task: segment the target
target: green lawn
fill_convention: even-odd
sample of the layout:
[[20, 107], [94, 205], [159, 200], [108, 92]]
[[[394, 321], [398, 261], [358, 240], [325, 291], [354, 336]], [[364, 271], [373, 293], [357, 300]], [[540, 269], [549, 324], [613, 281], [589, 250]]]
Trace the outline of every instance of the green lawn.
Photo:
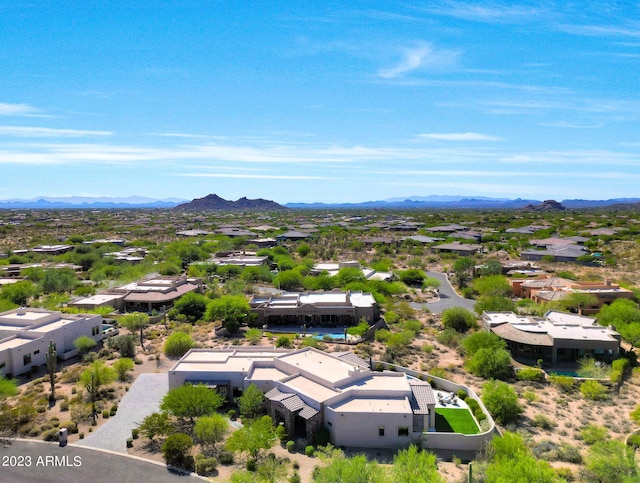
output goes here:
[[443, 408], [436, 408], [436, 431], [443, 432], [452, 432], [464, 434], [475, 434], [479, 433], [479, 429], [474, 419], [469, 410], [465, 409]]

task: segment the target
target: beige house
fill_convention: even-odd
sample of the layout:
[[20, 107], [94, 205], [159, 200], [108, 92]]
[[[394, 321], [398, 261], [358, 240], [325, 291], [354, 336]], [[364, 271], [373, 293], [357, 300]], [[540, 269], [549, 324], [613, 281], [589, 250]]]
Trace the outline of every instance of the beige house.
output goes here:
[[289, 435], [309, 438], [323, 426], [329, 430], [333, 444], [342, 446], [397, 448], [406, 446], [420, 439], [423, 432], [434, 431], [436, 398], [433, 390], [428, 383], [401, 372], [373, 372], [367, 363], [349, 352], [326, 353], [312, 348], [306, 348], [294, 351], [259, 347], [238, 347], [226, 349], [193, 349], [169, 370], [169, 387], [174, 388], [186, 383], [201, 383], [221, 389], [226, 395], [233, 397], [253, 383], [265, 392], [268, 413], [274, 420], [283, 424]]
[[66, 359], [77, 355], [77, 350], [72, 343], [80, 336], [86, 336], [98, 341], [103, 339], [102, 316], [93, 314], [71, 315], [34, 308], [20, 308], [0, 313], [0, 373], [6, 376], [13, 376], [29, 372], [31, 368], [46, 364], [46, 353], [50, 341], [54, 342], [59, 358]]
[[174, 277], [170, 276], [156, 276], [134, 282], [102, 292], [93, 296], [84, 298], [72, 302], [68, 304], [82, 309], [92, 309], [103, 306], [110, 306], [117, 310], [128, 312], [136, 311], [143, 312], [161, 311], [170, 308], [176, 300], [187, 293], [201, 290], [202, 280], [198, 278], [189, 278], [185, 276]]
[[482, 325], [487, 330], [493, 332], [505, 340], [514, 358], [522, 357], [536, 361], [540, 359], [555, 364], [559, 362], [572, 362], [587, 355], [609, 362], [618, 357], [620, 348], [621, 335], [615, 330], [599, 325], [594, 318], [550, 310], [544, 317], [523, 316], [510, 312], [482, 312]]

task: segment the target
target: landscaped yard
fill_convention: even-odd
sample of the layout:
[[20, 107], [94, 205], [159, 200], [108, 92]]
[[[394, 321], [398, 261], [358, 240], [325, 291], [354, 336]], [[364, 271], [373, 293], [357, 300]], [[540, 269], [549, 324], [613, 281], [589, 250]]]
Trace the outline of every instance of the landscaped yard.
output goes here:
[[442, 408], [436, 408], [436, 430], [440, 432], [452, 432], [464, 434], [476, 434], [480, 432], [477, 424], [468, 409]]

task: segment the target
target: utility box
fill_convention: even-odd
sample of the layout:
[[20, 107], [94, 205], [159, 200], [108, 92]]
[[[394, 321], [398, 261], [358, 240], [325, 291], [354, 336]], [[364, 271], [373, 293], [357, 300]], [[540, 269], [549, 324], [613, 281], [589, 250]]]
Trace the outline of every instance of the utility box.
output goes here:
[[67, 428], [63, 428], [59, 430], [59, 447], [63, 447], [67, 445], [68, 434], [68, 430]]

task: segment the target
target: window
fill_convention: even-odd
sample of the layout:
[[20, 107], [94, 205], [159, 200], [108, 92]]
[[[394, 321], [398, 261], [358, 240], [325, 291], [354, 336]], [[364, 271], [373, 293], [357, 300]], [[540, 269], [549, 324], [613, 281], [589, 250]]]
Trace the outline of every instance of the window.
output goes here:
[[407, 427], [398, 427], [398, 436], [409, 436], [409, 428]]
[[384, 437], [385, 433], [385, 427], [383, 426], [379, 426], [379, 435], [380, 437]]
[[100, 327], [98, 326], [96, 326], [92, 328], [92, 336], [95, 336], [99, 334], [100, 332]]
[[29, 353], [30, 354], [25, 354], [23, 357], [23, 364], [26, 366], [31, 364], [31, 354]]
[[37, 351], [34, 351], [33, 355], [36, 355], [40, 353], [40, 350], [35, 350]]

